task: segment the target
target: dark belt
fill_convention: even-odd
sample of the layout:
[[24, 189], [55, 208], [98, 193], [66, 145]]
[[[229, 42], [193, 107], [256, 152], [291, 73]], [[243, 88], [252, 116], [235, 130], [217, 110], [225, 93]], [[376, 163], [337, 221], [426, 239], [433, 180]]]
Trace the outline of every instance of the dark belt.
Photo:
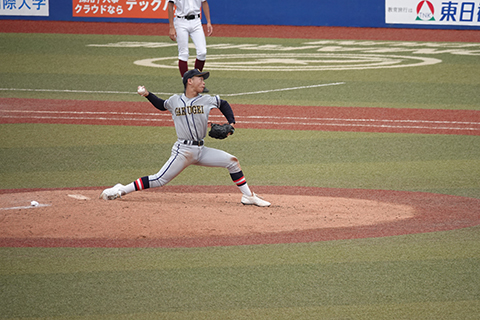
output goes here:
[[185, 16], [181, 17], [183, 16], [178, 16], [178, 18], [182, 18], [188, 20], [193, 20], [200, 17], [200, 14], [196, 14], [198, 15], [189, 15]]
[[204, 145], [204, 141], [196, 141], [184, 140], [184, 144], [189, 145], [203, 146]]

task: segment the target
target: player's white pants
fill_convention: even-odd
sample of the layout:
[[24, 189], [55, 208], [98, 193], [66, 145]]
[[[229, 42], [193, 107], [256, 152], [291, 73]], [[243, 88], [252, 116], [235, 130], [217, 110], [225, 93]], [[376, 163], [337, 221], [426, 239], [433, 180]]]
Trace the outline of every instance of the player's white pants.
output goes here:
[[195, 46], [196, 50], [196, 56], [198, 60], [205, 61], [207, 53], [206, 42], [205, 36], [200, 17], [192, 20], [188, 20], [181, 18], [174, 18], [174, 24], [177, 34], [178, 56], [179, 60], [188, 61], [189, 55], [189, 49], [188, 45], [190, 36]]
[[187, 167], [190, 165], [197, 165], [211, 167], [223, 167], [228, 169], [230, 173], [236, 173], [241, 171], [241, 168], [238, 159], [234, 156], [224, 151], [218, 149], [210, 148], [203, 146], [199, 147], [194, 145], [186, 145], [180, 142], [176, 142], [172, 148], [171, 156], [161, 169], [157, 174], [148, 176], [149, 178], [150, 188], [163, 186], [173, 179]]

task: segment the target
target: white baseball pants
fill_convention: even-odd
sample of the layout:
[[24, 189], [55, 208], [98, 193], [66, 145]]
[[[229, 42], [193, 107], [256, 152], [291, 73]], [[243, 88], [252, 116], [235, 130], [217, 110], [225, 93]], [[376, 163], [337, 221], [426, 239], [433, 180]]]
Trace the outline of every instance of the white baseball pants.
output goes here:
[[203, 146], [187, 145], [177, 141], [173, 146], [170, 158], [164, 165], [157, 174], [149, 176], [150, 188], [160, 187], [166, 184], [174, 178], [190, 165], [197, 165], [209, 167], [220, 167], [227, 168], [230, 174], [240, 172], [241, 168], [238, 159], [234, 156], [224, 151], [218, 149], [210, 148]]
[[179, 60], [188, 61], [189, 55], [189, 49], [188, 45], [190, 36], [195, 46], [196, 50], [196, 57], [198, 60], [205, 61], [207, 52], [205, 35], [200, 17], [192, 20], [188, 20], [183, 18], [177, 18], [177, 16], [174, 20], [174, 24], [176, 31], [177, 35], [178, 55]]

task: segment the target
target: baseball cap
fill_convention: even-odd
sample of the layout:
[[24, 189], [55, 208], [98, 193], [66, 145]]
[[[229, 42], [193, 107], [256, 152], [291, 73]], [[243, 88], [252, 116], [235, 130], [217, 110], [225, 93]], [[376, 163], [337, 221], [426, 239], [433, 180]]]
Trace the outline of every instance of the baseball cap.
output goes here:
[[186, 86], [188, 79], [192, 78], [196, 76], [202, 76], [204, 79], [205, 81], [209, 76], [209, 72], [202, 72], [197, 69], [193, 69], [186, 72], [183, 77], [183, 83], [185, 87], [187, 87]]

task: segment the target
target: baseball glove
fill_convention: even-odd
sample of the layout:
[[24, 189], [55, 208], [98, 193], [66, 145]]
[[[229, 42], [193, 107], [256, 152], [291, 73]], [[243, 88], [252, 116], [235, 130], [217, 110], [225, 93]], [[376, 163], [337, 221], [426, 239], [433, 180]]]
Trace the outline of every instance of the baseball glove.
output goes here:
[[235, 130], [233, 126], [229, 124], [220, 124], [212, 123], [211, 125], [211, 129], [209, 133], [209, 136], [216, 139], [224, 139], [228, 137], [228, 135], [233, 134]]

